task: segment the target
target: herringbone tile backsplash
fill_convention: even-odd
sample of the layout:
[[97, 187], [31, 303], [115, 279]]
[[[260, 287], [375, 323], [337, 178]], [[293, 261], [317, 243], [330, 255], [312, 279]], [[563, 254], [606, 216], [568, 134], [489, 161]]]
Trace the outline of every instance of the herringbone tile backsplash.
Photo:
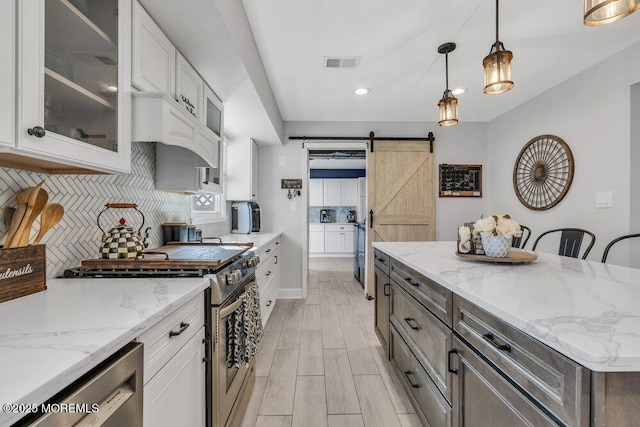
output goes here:
[[[15, 195], [20, 189], [36, 185], [44, 179], [43, 188], [49, 192], [49, 202], [58, 202], [65, 208], [65, 215], [61, 222], [50, 231], [41, 242], [47, 244], [47, 277], [51, 278], [61, 275], [65, 269], [78, 266], [83, 259], [98, 257], [102, 234], [96, 223], [96, 218], [106, 203], [124, 202], [136, 203], [145, 216], [145, 227], [150, 226], [150, 247], [158, 246], [162, 243], [161, 224], [165, 222], [189, 222], [190, 214], [190, 196], [159, 191], [155, 191], [155, 143], [132, 143], [132, 173], [127, 175], [49, 175], [12, 169], [0, 168], [0, 207], [15, 206]], [[129, 209], [109, 210], [100, 220], [103, 229], [108, 230], [116, 225], [120, 217], [124, 217], [130, 225], [137, 229], [141, 224], [141, 216], [136, 212]], [[229, 224], [224, 223], [203, 227], [205, 235], [218, 235], [230, 232]], [[0, 237], [8, 231], [3, 219], [0, 223]], [[36, 234], [40, 225], [36, 223], [32, 231], [32, 237]], [[0, 215], [4, 218], [4, 210]]]

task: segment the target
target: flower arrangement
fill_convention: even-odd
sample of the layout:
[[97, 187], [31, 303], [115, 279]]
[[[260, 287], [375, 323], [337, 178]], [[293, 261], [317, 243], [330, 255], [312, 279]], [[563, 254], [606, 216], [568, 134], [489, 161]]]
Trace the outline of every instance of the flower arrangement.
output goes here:
[[504, 215], [493, 215], [486, 218], [482, 218], [476, 221], [474, 225], [474, 232], [478, 233], [483, 237], [493, 236], [520, 237], [522, 233], [520, 225], [508, 215]]

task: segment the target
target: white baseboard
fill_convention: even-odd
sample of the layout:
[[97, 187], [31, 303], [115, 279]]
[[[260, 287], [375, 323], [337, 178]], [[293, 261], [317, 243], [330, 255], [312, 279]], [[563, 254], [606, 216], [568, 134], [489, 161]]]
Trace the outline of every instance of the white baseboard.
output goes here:
[[317, 258], [324, 257], [330, 257], [334, 258], [339, 257], [352, 257], [355, 255], [352, 253], [310, 253], [309, 256], [310, 258], [319, 257]]
[[278, 294], [278, 298], [281, 299], [299, 299], [303, 298], [303, 290], [300, 288], [280, 288]]

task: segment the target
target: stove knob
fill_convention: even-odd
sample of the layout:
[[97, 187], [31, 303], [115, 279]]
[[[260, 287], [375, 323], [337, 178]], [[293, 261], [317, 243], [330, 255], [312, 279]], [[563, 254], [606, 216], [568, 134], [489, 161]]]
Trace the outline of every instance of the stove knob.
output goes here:
[[226, 285], [232, 285], [232, 274], [231, 276], [230, 272], [226, 272], [224, 278], [225, 276], [225, 281]]
[[242, 279], [242, 272], [239, 270], [235, 270], [234, 272], [235, 280], [236, 278], [235, 283], [239, 283]]

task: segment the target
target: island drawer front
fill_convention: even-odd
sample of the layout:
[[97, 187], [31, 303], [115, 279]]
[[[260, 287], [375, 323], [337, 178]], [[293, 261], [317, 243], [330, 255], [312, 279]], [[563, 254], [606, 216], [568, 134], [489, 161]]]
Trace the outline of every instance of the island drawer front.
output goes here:
[[388, 275], [390, 271], [390, 257], [386, 254], [382, 252], [377, 249], [374, 249], [374, 265], [380, 269], [383, 272]]
[[457, 378], [454, 384], [454, 390], [453, 425], [458, 426], [489, 427], [505, 426], [527, 426], [532, 427], [556, 426], [559, 424], [549, 416], [505, 379], [494, 369], [466, 345], [456, 338], [454, 342], [456, 350], [455, 366]]
[[452, 407], [442, 395], [404, 341], [396, 329], [392, 325], [390, 338], [392, 363], [400, 380], [408, 394], [417, 413], [424, 423], [425, 419], [430, 427], [450, 427], [452, 423]]
[[167, 317], [145, 331], [139, 336], [138, 341], [144, 343], [144, 366], [143, 375], [145, 384], [176, 354], [205, 323], [204, 314], [204, 294], [199, 294], [172, 313]]
[[454, 330], [481, 353], [502, 372], [563, 422], [573, 426], [588, 426], [590, 406], [590, 371], [557, 352], [457, 295], [454, 297], [455, 319]]
[[397, 261], [392, 259], [391, 264], [391, 279], [401, 286], [443, 322], [451, 328], [452, 326], [452, 303], [453, 293], [439, 284]]
[[448, 370], [448, 351], [453, 347], [451, 330], [419, 303], [400, 286], [392, 283], [391, 312], [391, 321], [423, 366], [429, 376], [449, 402], [452, 402], [451, 386], [452, 382], [452, 375]]

